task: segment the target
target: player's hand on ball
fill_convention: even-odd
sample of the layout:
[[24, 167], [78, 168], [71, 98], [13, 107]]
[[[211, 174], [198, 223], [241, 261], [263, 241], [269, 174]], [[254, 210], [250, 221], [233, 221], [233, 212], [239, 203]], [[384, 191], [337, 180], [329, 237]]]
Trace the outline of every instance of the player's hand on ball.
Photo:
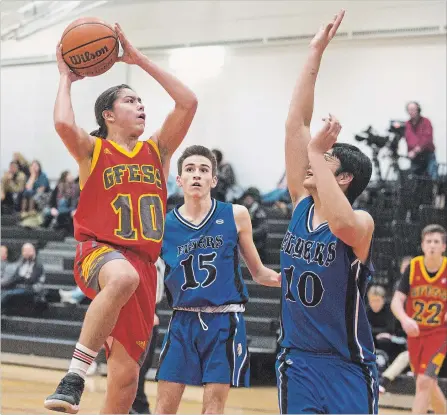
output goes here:
[[70, 81], [73, 82], [83, 79], [84, 77], [77, 74], [72, 71], [65, 62], [62, 55], [62, 46], [60, 43], [57, 45], [56, 52], [56, 56], [58, 68], [59, 71], [61, 76], [63, 75], [67, 76]]
[[407, 336], [412, 337], [417, 337], [420, 333], [418, 325], [416, 321], [411, 318], [406, 318], [402, 323], [402, 327], [407, 335]]
[[115, 24], [115, 29], [124, 52], [122, 56], [117, 58], [119, 62], [123, 62], [129, 64], [137, 64], [142, 55], [140, 51], [132, 45], [125, 35], [123, 31], [118, 23]]
[[341, 125], [338, 119], [330, 114], [329, 113], [329, 118], [323, 118], [324, 125], [320, 130], [311, 140], [308, 145], [308, 150], [323, 154], [330, 150], [334, 145], [341, 130]]
[[311, 47], [323, 52], [324, 50], [335, 35], [343, 19], [345, 12], [346, 11], [342, 10], [337, 14], [336, 14], [331, 22], [327, 24], [322, 26], [312, 40], [310, 44]]

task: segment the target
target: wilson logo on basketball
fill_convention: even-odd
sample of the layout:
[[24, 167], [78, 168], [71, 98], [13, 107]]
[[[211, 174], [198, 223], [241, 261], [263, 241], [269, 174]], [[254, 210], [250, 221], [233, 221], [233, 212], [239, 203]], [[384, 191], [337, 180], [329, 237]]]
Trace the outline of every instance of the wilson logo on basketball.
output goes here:
[[70, 60], [73, 65], [78, 65], [82, 63], [86, 63], [92, 61], [105, 54], [110, 50], [105, 46], [91, 54], [88, 50], [82, 54], [78, 54], [69, 56]]

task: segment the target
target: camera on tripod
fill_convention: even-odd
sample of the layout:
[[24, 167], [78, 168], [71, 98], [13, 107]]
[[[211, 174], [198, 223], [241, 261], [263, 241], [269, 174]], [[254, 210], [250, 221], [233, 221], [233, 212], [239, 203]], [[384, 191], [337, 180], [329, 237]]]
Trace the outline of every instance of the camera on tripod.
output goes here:
[[390, 135], [383, 136], [376, 134], [373, 130], [372, 126], [370, 126], [364, 131], [359, 134], [355, 135], [355, 139], [360, 142], [365, 141], [368, 146], [373, 150], [373, 162], [377, 170], [380, 182], [383, 180], [381, 172], [380, 164], [378, 160], [378, 154], [381, 149], [386, 148], [389, 150], [387, 155], [391, 158], [391, 164], [385, 177], [388, 177], [390, 167], [399, 174], [400, 170], [397, 161], [399, 159], [398, 150], [399, 141], [405, 134], [405, 121], [391, 120], [389, 126], [388, 131]]
[[372, 126], [369, 126], [366, 130], [359, 134], [355, 135], [355, 139], [360, 142], [365, 141], [367, 145], [373, 148], [380, 149], [384, 147], [388, 147], [392, 151], [393, 155], [397, 156], [397, 152], [398, 146], [400, 139], [404, 136], [405, 130], [405, 122], [395, 120], [391, 120], [390, 125], [388, 131], [392, 135], [384, 136], [378, 135], [373, 132]]
[[367, 129], [359, 134], [355, 135], [355, 139], [360, 142], [365, 141], [367, 145], [371, 147], [376, 146], [374, 147], [380, 148], [384, 147], [387, 144], [388, 140], [388, 136], [380, 136], [373, 133], [372, 125], [371, 127], [370, 125]]

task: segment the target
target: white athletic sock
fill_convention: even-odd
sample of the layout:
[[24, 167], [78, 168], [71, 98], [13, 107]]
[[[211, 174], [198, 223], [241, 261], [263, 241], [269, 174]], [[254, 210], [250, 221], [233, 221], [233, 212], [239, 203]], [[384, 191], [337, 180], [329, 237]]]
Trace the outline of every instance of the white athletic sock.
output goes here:
[[89, 368], [92, 363], [95, 359], [98, 353], [93, 351], [79, 343], [77, 343], [75, 348], [71, 362], [69, 367], [68, 372], [76, 373], [84, 379]]

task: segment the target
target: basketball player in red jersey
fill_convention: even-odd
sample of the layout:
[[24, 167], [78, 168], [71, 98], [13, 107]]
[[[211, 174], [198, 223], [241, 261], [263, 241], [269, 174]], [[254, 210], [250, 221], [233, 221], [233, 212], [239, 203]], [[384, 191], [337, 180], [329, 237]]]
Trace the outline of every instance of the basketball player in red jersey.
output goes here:
[[75, 237], [78, 241], [74, 270], [76, 282], [88, 297], [93, 300], [86, 314], [80, 336], [68, 372], [57, 387], [56, 391], [45, 400], [45, 407], [56, 411], [77, 413], [87, 370], [104, 343], [108, 360], [108, 379], [105, 403], [100, 412], [110, 414], [128, 414], [135, 397], [140, 368], [148, 348], [154, 319], [157, 273], [154, 265], [159, 255], [164, 229], [166, 202], [166, 182], [171, 156], [185, 137], [196, 112], [197, 96], [176, 78], [157, 66], [130, 44], [118, 24], [116, 30], [124, 52], [120, 62], [137, 65], [155, 79], [175, 101], [175, 107], [159, 130], [148, 141], [138, 141], [144, 131], [146, 115], [140, 97], [126, 84], [110, 88], [99, 96], [95, 105], [95, 116], [100, 128], [89, 135], [76, 124], [71, 102], [71, 84], [82, 78], [71, 72], [62, 59], [60, 45], [57, 49], [57, 61], [60, 74], [60, 82], [54, 112], [55, 128], [69, 151], [79, 164], [81, 195], [74, 221]]
[[408, 348], [411, 368], [416, 378], [416, 393], [413, 405], [412, 412], [416, 414], [427, 414], [430, 401], [434, 412], [443, 414], [447, 413], [447, 407], [445, 398], [437, 382], [437, 377], [447, 352], [447, 258], [443, 255], [446, 249], [446, 231], [441, 225], [428, 225], [422, 231], [422, 250], [424, 255], [412, 259], [399, 284], [392, 300], [391, 309], [400, 322], [408, 337]]

